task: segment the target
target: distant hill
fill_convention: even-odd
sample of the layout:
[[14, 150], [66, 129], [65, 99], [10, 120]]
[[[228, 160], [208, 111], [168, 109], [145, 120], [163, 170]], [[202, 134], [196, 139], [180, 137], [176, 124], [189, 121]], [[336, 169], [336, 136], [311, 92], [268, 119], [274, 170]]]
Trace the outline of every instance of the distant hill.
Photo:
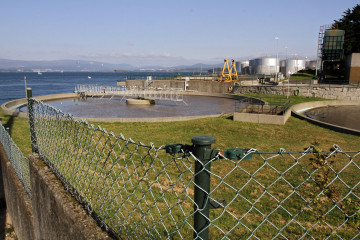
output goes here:
[[0, 59], [0, 71], [36, 71], [40, 70], [41, 71], [101, 71], [124, 70], [135, 70], [136, 68], [128, 64], [114, 64], [98, 62], [94, 61], [74, 60], [67, 60], [45, 61], [32, 61], [16, 60]]
[[34, 61], [16, 60], [0, 59], [0, 71], [4, 72], [29, 71], [45, 71], [49, 72], [56, 71], [65, 71], [70, 72], [87, 71], [91, 72], [104, 71], [153, 71], [176, 72], [200, 72], [202, 69], [202, 72], [207, 72], [207, 70], [212, 68], [221, 66], [221, 64], [213, 66], [199, 63], [192, 65], [182, 65], [173, 67], [153, 66], [146, 66], [139, 68], [133, 66], [128, 64], [114, 64], [94, 61], [74, 60], [66, 60], [44, 61]]

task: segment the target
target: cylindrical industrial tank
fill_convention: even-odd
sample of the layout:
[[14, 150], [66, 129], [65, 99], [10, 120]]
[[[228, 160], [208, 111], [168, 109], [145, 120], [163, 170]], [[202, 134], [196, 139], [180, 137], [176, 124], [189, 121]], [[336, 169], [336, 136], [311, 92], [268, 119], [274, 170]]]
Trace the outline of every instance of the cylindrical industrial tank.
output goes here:
[[307, 61], [305, 65], [306, 69], [316, 70], [316, 66], [318, 65], [318, 69], [319, 69], [320, 61], [316, 60], [309, 60], [311, 61]]
[[242, 74], [248, 74], [249, 72], [249, 61], [247, 60], [242, 61], [240, 63], [241, 67], [240, 69]]
[[279, 60], [275, 58], [271, 57], [261, 57], [263, 58], [258, 58], [254, 59], [254, 69], [255, 67], [254, 73], [257, 74], [264, 74], [269, 75], [274, 74], [279, 71], [280, 66], [279, 65]]
[[235, 63], [235, 68], [236, 66], [237, 73], [241, 73], [241, 62], [237, 61]]
[[[285, 61], [285, 67], [281, 67], [281, 71], [284, 75], [288, 76], [291, 74], [293, 74], [301, 70], [305, 69], [305, 60], [299, 59], [287, 59], [282, 61]], [[284, 65], [284, 63], [281, 64]]]
[[284, 74], [285, 72], [286, 74], [286, 60], [281, 60], [280, 63], [280, 72]]
[[255, 74], [255, 59], [251, 59], [250, 61], [249, 59], [249, 73], [251, 74]]

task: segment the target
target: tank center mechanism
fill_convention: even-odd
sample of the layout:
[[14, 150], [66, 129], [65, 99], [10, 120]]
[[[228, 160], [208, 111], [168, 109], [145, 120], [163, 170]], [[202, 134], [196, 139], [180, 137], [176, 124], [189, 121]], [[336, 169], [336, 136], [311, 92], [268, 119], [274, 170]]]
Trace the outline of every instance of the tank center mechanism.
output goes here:
[[126, 99], [126, 103], [128, 104], [137, 105], [148, 105], [155, 104], [155, 99], [150, 99], [139, 97], [135, 98], [130, 98]]

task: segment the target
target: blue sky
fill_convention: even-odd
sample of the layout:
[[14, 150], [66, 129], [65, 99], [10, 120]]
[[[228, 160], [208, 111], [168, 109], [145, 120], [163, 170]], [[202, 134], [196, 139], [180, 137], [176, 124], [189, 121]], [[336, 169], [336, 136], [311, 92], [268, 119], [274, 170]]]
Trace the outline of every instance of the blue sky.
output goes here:
[[184, 0], [180, 1], [164, 0], [65, 0], [58, 1], [43, 0], [0, 0], [0, 58], [19, 60], [51, 60], [70, 59], [100, 61], [112, 63], [127, 63], [137, 66], [147, 66], [151, 65], [174, 66], [183, 64], [206, 63], [211, 64], [222, 63], [224, 58], [247, 59], [264, 56], [275, 56], [277, 51], [280, 56], [298, 56], [312, 58], [316, 56], [318, 33], [321, 25], [330, 24], [336, 19], [340, 19], [346, 9], [353, 7], [360, 2], [349, 0], [300, 0], [259, 0], [255, 1], [227, 0]]

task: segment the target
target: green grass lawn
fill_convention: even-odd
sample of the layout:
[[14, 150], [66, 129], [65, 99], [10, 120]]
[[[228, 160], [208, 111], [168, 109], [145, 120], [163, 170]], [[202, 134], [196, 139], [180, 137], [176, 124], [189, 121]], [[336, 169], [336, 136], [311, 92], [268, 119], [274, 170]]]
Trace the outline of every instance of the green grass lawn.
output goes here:
[[298, 72], [299, 73], [292, 74], [290, 77], [291, 80], [313, 80], [315, 79], [315, 75], [313, 74], [308, 73], [304, 73]]

